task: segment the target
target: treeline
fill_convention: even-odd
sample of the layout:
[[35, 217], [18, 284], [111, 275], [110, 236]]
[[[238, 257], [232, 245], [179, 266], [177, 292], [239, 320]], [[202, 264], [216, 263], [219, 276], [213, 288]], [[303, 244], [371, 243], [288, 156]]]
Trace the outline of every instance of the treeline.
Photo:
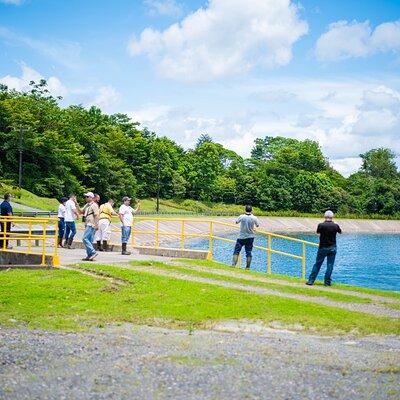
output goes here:
[[328, 208], [342, 213], [394, 215], [400, 213], [400, 174], [396, 167], [394, 153], [389, 149], [373, 149], [361, 155], [363, 163], [359, 171], [345, 178], [332, 168], [316, 142], [309, 140], [300, 141], [288, 138], [267, 136], [255, 141], [250, 158], [246, 159], [216, 143], [206, 134], [201, 135], [194, 149], [186, 150], [167, 137], [160, 137], [132, 121], [124, 114], [105, 115], [97, 106], [86, 109], [79, 104], [63, 108], [59, 106], [59, 99], [53, 97], [46, 88], [46, 82], [31, 82], [31, 91], [19, 92], [0, 85], [0, 180], [18, 182], [18, 164], [20, 148], [23, 153], [23, 187], [36, 194], [49, 197], [60, 197], [71, 192], [81, 193], [85, 190], [94, 189], [104, 197], [120, 198], [124, 195], [141, 198], [156, 197], [158, 176], [160, 183], [160, 197], [167, 199], [189, 199], [240, 204], [249, 203], [268, 211], [285, 211], [290, 210], [309, 213], [320, 212]]

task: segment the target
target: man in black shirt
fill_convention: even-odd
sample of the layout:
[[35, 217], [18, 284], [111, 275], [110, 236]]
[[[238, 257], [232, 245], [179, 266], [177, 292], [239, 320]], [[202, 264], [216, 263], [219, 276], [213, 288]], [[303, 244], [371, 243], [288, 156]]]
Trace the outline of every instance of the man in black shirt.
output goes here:
[[331, 276], [337, 251], [336, 242], [336, 237], [337, 233], [342, 233], [341, 229], [338, 224], [333, 222], [333, 212], [329, 210], [325, 212], [325, 222], [319, 224], [317, 230], [320, 235], [320, 242], [315, 264], [314, 265], [311, 273], [306, 284], [309, 285], [313, 285], [324, 261], [327, 257], [327, 267], [324, 279], [325, 286], [331, 286]]

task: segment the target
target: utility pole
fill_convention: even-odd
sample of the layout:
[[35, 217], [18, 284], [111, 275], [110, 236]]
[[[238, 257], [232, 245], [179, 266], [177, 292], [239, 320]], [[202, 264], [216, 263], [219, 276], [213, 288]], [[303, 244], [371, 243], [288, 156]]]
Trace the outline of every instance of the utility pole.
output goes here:
[[23, 132], [26, 131], [24, 130], [21, 125], [19, 132], [19, 175], [18, 186], [20, 190], [22, 186], [22, 167], [23, 149]]
[[159, 213], [159, 206], [160, 188], [160, 166], [161, 168], [160, 161], [160, 157], [158, 157], [157, 170], [157, 199], [156, 208], [156, 212]]

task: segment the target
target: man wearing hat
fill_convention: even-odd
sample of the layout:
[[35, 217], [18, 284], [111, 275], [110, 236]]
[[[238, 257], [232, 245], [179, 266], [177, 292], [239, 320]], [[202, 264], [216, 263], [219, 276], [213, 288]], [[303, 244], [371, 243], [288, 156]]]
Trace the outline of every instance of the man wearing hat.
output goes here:
[[122, 255], [128, 255], [132, 254], [127, 250], [127, 244], [129, 240], [131, 233], [133, 221], [133, 215], [137, 213], [140, 209], [140, 203], [139, 201], [135, 210], [130, 205], [131, 198], [126, 196], [122, 198], [123, 203], [119, 209], [119, 216], [121, 223], [121, 230], [122, 234], [121, 238], [122, 246]]
[[84, 193], [86, 203], [82, 210], [84, 218], [85, 226], [85, 230], [83, 236], [82, 241], [86, 249], [87, 257], [82, 260], [86, 261], [93, 261], [98, 254], [93, 247], [93, 243], [95, 232], [98, 227], [99, 207], [94, 200], [95, 196], [92, 192]]
[[342, 231], [338, 224], [333, 222], [333, 212], [329, 210], [324, 213], [325, 221], [319, 224], [317, 229], [317, 233], [320, 234], [320, 241], [315, 264], [314, 265], [311, 273], [306, 284], [309, 285], [313, 285], [317, 277], [325, 258], [327, 258], [327, 268], [325, 273], [324, 282], [324, 286], [331, 286], [331, 276], [333, 269], [337, 250], [336, 241], [336, 237], [337, 233], [341, 234]]

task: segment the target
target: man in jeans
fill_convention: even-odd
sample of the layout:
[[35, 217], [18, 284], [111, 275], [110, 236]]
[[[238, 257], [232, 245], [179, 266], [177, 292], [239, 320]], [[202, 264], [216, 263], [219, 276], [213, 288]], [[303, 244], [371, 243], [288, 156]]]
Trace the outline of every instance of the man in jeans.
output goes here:
[[123, 203], [119, 209], [119, 216], [121, 223], [121, 229], [122, 237], [121, 235], [122, 249], [122, 255], [130, 255], [131, 253], [127, 250], [127, 246], [131, 233], [133, 221], [133, 215], [137, 213], [140, 209], [140, 203], [138, 203], [137, 208], [133, 209], [130, 205], [131, 199], [126, 196], [122, 198]]
[[75, 194], [70, 194], [69, 198], [65, 204], [65, 219], [64, 217], [65, 225], [65, 240], [64, 247], [70, 249], [74, 238], [76, 234], [76, 227], [75, 220], [79, 217], [79, 213], [80, 209], [76, 200]]
[[243, 214], [236, 220], [236, 224], [240, 224], [240, 231], [238, 239], [237, 239], [233, 255], [232, 266], [236, 266], [241, 251], [243, 246], [245, 246], [246, 258], [246, 269], [250, 269], [251, 262], [252, 258], [252, 253], [253, 245], [255, 234], [255, 227], [259, 227], [259, 222], [257, 218], [252, 213], [252, 206], [247, 205], [245, 209], [245, 214]]
[[336, 243], [336, 237], [337, 233], [341, 234], [342, 232], [338, 224], [333, 222], [333, 212], [329, 210], [324, 213], [325, 222], [319, 224], [317, 230], [320, 235], [320, 241], [315, 264], [314, 265], [311, 273], [306, 284], [309, 285], [313, 285], [317, 277], [325, 258], [327, 258], [327, 268], [325, 273], [324, 282], [324, 286], [331, 286], [331, 277], [334, 265], [337, 250]]
[[13, 211], [12, 207], [10, 203], [11, 199], [11, 194], [7, 192], [4, 196], [4, 200], [0, 206], [0, 214], [3, 220], [0, 224], [1, 231], [0, 236], [0, 250], [6, 249], [8, 248], [10, 232], [13, 225], [12, 220], [8, 221], [6, 217], [10, 217], [13, 215]]
[[86, 250], [87, 256], [83, 261], [93, 261], [98, 254], [95, 250], [93, 246], [93, 242], [96, 229], [98, 228], [99, 208], [97, 204], [94, 200], [94, 195], [91, 191], [85, 194], [86, 205], [83, 208], [83, 212], [85, 224], [85, 229], [82, 240]]

